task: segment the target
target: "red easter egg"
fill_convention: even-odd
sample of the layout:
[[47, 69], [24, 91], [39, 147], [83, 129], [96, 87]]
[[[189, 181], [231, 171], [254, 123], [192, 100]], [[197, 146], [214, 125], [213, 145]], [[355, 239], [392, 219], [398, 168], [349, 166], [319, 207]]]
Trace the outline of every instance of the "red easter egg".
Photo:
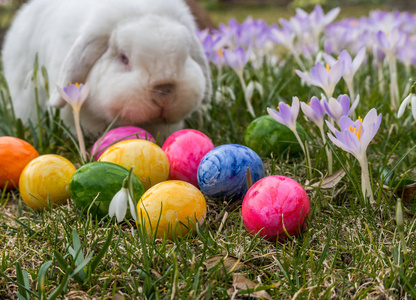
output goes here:
[[198, 166], [205, 155], [214, 148], [214, 145], [208, 137], [200, 131], [191, 129], [185, 129], [176, 132], [169, 136], [162, 147], [168, 158], [170, 166], [170, 178], [173, 180], [181, 180], [193, 184], [194, 186], [199, 187], [197, 177]]
[[252, 235], [259, 233], [259, 235], [274, 242], [277, 238], [281, 239], [287, 237], [286, 231], [291, 236], [296, 236], [303, 230], [310, 211], [310, 202], [307, 194], [301, 185], [294, 180], [288, 177], [275, 175], [263, 178], [256, 182], [248, 191], [243, 199], [242, 210], [242, 216], [246, 228]]

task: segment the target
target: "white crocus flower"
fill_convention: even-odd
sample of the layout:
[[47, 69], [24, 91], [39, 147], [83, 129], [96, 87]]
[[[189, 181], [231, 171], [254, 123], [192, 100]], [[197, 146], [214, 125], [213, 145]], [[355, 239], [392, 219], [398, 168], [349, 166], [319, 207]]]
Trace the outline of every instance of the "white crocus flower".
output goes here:
[[118, 222], [123, 221], [126, 215], [127, 211], [127, 206], [128, 204], [132, 217], [136, 221], [135, 205], [131, 196], [128, 189], [128, 177], [123, 181], [123, 185], [120, 191], [115, 194], [110, 203], [109, 209], [109, 213], [108, 213], [110, 217], [116, 216]]
[[397, 117], [400, 118], [403, 114], [405, 110], [409, 103], [411, 103], [412, 111], [413, 116], [416, 121], [416, 95], [412, 93], [410, 93], [403, 101], [399, 108]]

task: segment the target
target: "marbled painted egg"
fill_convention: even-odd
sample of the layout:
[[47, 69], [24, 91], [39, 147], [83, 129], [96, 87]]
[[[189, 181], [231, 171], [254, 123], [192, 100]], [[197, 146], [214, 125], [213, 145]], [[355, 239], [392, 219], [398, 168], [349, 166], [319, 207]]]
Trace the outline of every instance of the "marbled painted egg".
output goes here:
[[91, 152], [91, 156], [94, 157], [94, 160], [97, 161], [104, 151], [114, 144], [123, 140], [136, 139], [142, 139], [150, 141], [155, 143], [155, 140], [152, 135], [143, 129], [138, 127], [132, 126], [124, 126], [109, 130], [106, 134], [95, 142], [92, 148]]
[[[114, 196], [122, 187], [124, 179], [128, 176], [129, 172], [128, 170], [121, 166], [110, 162], [93, 162], [84, 165], [77, 170], [71, 179], [69, 187], [71, 197], [78, 208], [85, 212], [89, 211], [93, 216], [103, 217], [107, 215], [110, 203]], [[136, 176], [133, 176], [133, 187], [136, 200], [140, 199], [144, 192], [144, 189], [141, 183]], [[131, 217], [128, 210], [127, 218]]]
[[120, 142], [112, 146], [103, 153], [98, 161], [106, 161], [115, 163], [129, 169], [134, 166], [133, 172], [142, 183], [145, 189], [148, 189], [149, 187], [166, 180], [169, 178], [169, 163], [166, 155], [160, 147], [154, 143], [144, 140], [137, 139], [133, 140], [128, 140]]
[[0, 189], [2, 189], [7, 185], [7, 189], [12, 189], [18, 186], [20, 176], [23, 170], [28, 163], [35, 158], [39, 156], [37, 150], [31, 145], [25, 141], [21, 139], [13, 137], [7, 136], [2, 136], [0, 139]]
[[[292, 156], [301, 156], [302, 150], [293, 132], [287, 127], [274, 120], [270, 115], [266, 115], [255, 119], [248, 126], [244, 132], [243, 137], [243, 143], [255, 151], [262, 157], [269, 157], [273, 153], [275, 157], [288, 152]], [[297, 130], [300, 136], [306, 135], [303, 128], [297, 123]]]
[[278, 238], [283, 238], [287, 237], [285, 230], [291, 236], [296, 236], [302, 231], [309, 214], [310, 208], [310, 202], [307, 194], [301, 185], [294, 180], [288, 177], [275, 175], [266, 177], [255, 183], [248, 191], [243, 200], [242, 209], [242, 217], [246, 228], [252, 235], [259, 233], [259, 235], [274, 242]]
[[207, 207], [205, 199], [202, 193], [194, 185], [182, 181], [172, 180], [160, 183], [147, 190], [138, 203], [137, 207], [139, 222], [143, 224], [149, 234], [157, 230], [156, 237], [161, 238], [166, 235], [172, 240], [174, 235], [179, 237], [185, 235], [190, 229], [194, 230], [197, 221], [201, 226], [206, 218]]
[[231, 200], [235, 200], [243, 197], [247, 190], [247, 182], [246, 178], [247, 168], [250, 168], [253, 183], [264, 177], [264, 165], [260, 157], [251, 149], [242, 145], [234, 144], [225, 144], [215, 148], [206, 154], [201, 161], [197, 172], [199, 186], [202, 192], [207, 196], [214, 198], [226, 198]]
[[170, 165], [170, 179], [175, 180], [181, 180], [192, 184], [197, 187], [198, 187], [197, 173], [198, 167], [204, 155], [214, 148], [214, 144], [212, 143], [211, 139], [201, 132], [197, 130], [189, 129], [185, 129], [176, 132], [169, 136], [163, 145], [162, 148], [166, 154]]
[[22, 200], [32, 209], [40, 210], [48, 207], [48, 199], [53, 204], [62, 204], [70, 197], [69, 190], [69, 185], [72, 175], [75, 173], [76, 169], [70, 161], [63, 157], [58, 155], [49, 154], [40, 156], [34, 159], [26, 165], [21, 174], [19, 181], [19, 189]]

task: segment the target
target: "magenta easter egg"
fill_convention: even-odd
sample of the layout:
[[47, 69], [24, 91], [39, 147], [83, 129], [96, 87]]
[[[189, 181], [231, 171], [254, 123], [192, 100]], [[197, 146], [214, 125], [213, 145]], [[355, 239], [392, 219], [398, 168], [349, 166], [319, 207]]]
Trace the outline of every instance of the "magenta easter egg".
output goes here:
[[123, 127], [115, 128], [109, 131], [102, 137], [95, 142], [92, 148], [91, 152], [91, 156], [94, 156], [94, 160], [97, 161], [104, 151], [117, 142], [124, 140], [135, 139], [142, 139], [150, 141], [155, 143], [155, 140], [152, 135], [143, 129], [138, 127], [132, 126], [125, 126]]
[[212, 142], [206, 135], [199, 131], [191, 129], [185, 129], [176, 132], [169, 136], [162, 147], [168, 158], [170, 166], [170, 178], [173, 180], [181, 180], [192, 184], [197, 187], [199, 187], [197, 177], [198, 166], [205, 155], [214, 148], [214, 144]]
[[285, 231], [291, 236], [296, 236], [301, 232], [309, 215], [310, 207], [309, 197], [301, 185], [294, 180], [288, 177], [275, 175], [263, 178], [256, 182], [248, 191], [243, 199], [242, 210], [242, 217], [246, 228], [250, 233], [255, 234], [259, 233], [260, 236], [272, 241], [287, 237]]

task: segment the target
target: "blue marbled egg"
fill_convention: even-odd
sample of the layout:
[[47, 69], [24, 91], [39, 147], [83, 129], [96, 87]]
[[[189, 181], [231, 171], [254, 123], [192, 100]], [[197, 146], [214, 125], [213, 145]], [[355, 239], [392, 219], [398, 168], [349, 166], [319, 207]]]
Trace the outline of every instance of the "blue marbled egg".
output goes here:
[[206, 154], [202, 159], [198, 169], [197, 175], [198, 183], [202, 192], [208, 197], [217, 198], [226, 198], [230, 200], [235, 200], [244, 196], [247, 191], [247, 185], [246, 176], [247, 168], [250, 168], [253, 183], [264, 177], [264, 165], [258, 154], [246, 146], [235, 144], [227, 144], [216, 147]]

